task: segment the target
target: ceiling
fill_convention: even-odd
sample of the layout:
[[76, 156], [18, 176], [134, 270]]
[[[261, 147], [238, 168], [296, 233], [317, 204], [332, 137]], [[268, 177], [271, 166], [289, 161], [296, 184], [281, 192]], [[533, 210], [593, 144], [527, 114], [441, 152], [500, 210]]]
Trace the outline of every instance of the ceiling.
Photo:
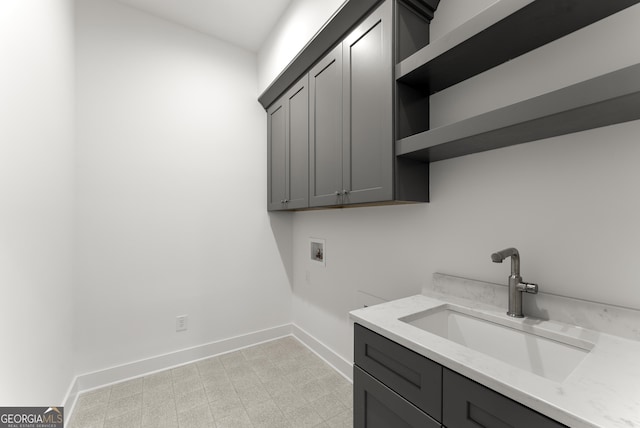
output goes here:
[[253, 52], [257, 52], [268, 35], [292, 0], [117, 0], [120, 2], [173, 22], [189, 27], [247, 49]]

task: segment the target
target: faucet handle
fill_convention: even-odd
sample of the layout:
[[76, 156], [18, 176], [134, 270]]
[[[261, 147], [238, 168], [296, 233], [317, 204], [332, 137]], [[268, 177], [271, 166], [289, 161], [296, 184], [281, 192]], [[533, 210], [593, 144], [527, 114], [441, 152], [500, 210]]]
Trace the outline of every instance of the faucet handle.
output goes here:
[[533, 294], [537, 294], [538, 292], [538, 285], [533, 283], [520, 282], [518, 285], [518, 289], [519, 291], [528, 293]]

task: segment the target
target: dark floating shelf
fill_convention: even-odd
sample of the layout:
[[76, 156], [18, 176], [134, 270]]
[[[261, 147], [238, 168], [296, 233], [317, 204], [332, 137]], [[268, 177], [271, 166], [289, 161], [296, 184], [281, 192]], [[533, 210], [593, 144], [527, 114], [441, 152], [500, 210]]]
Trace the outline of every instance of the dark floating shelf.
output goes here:
[[432, 162], [551, 137], [605, 126], [640, 119], [640, 63], [582, 82], [520, 102], [448, 125], [436, 128], [398, 140], [396, 144], [396, 155], [403, 158]]
[[447, 88], [582, 28], [640, 2], [640, 0], [535, 0], [521, 7], [523, 2], [503, 1], [498, 2], [450, 33], [426, 46], [397, 65], [396, 72], [397, 80], [403, 83], [420, 89], [428, 95]]

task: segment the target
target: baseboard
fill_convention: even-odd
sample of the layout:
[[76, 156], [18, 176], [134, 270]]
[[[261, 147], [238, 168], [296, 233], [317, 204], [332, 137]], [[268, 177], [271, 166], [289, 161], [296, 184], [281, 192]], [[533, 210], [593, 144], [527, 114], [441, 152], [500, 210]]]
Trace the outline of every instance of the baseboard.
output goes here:
[[299, 340], [342, 375], [350, 381], [353, 382], [353, 364], [345, 359], [323, 343], [295, 324], [292, 324], [292, 334]]
[[306, 331], [294, 324], [287, 324], [271, 328], [182, 350], [153, 357], [81, 375], [76, 376], [70, 385], [63, 403], [65, 410], [65, 418], [68, 422], [74, 409], [79, 394], [88, 391], [131, 379], [136, 378], [215, 356], [287, 336], [293, 336], [351, 382], [353, 365]]
[[107, 386], [120, 382], [190, 363], [217, 355], [226, 353], [292, 334], [292, 324], [279, 326], [185, 349], [93, 372], [76, 376], [69, 388], [63, 403], [65, 410], [65, 419], [69, 420], [79, 393]]
[[62, 406], [64, 407], [64, 416], [65, 420], [64, 423], [66, 424], [69, 422], [71, 413], [72, 413], [76, 403], [79, 393], [77, 380], [79, 376], [75, 376], [70, 385], [64, 398], [62, 402]]

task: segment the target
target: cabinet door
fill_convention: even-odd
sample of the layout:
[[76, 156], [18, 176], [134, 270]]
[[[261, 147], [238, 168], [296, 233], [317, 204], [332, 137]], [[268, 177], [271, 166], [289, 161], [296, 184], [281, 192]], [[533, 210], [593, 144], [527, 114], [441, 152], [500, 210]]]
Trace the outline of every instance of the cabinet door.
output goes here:
[[310, 131], [309, 206], [317, 206], [336, 205], [341, 203], [342, 179], [342, 46], [340, 44], [309, 71], [310, 103]]
[[449, 427], [462, 428], [475, 428], [479, 427], [492, 428], [560, 428], [565, 426], [496, 392], [450, 370], [445, 369], [443, 375], [443, 424]]
[[308, 164], [309, 130], [308, 107], [308, 79], [306, 75], [268, 109], [268, 210], [294, 209], [308, 207]]
[[287, 150], [286, 189], [287, 210], [308, 207], [309, 160], [308, 155], [309, 151], [308, 78], [307, 75], [289, 90], [286, 96], [287, 110], [286, 118]]
[[280, 210], [286, 208], [285, 201], [287, 197], [286, 183], [287, 157], [286, 116], [287, 116], [286, 109], [285, 96], [277, 101], [267, 110], [268, 128], [268, 194], [267, 198], [268, 210]]
[[356, 366], [354, 366], [354, 428], [439, 428], [441, 425], [397, 394]]
[[393, 111], [392, 2], [386, 1], [359, 25], [343, 42], [343, 88], [344, 92], [343, 119], [344, 126], [343, 145], [343, 187], [347, 192], [344, 203], [361, 203], [391, 200], [393, 196], [393, 164], [394, 156]]

